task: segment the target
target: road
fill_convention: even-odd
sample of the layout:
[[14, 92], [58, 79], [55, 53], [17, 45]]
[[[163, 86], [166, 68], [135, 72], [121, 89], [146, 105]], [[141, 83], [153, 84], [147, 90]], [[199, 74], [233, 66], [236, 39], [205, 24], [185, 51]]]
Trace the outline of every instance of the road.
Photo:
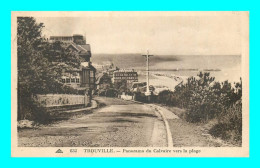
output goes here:
[[23, 129], [18, 131], [18, 146], [43, 147], [83, 147], [81, 146], [90, 147], [167, 147], [167, 135], [165, 125], [161, 115], [152, 106], [111, 98], [107, 98], [97, 97], [96, 100], [100, 103], [105, 105], [104, 107], [93, 110], [93, 113], [88, 114], [77, 117], [73, 117], [68, 120], [46, 126], [41, 126], [35, 129]]

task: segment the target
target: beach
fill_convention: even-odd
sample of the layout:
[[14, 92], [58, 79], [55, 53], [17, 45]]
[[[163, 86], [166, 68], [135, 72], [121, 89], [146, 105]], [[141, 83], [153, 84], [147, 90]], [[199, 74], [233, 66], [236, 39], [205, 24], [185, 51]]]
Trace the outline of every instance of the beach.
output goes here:
[[[241, 68], [241, 55], [180, 55], [155, 55], [149, 59], [150, 73], [149, 77], [150, 85], [154, 86], [156, 90], [155, 92], [159, 92], [163, 90], [174, 90], [175, 86], [181, 83], [185, 83], [189, 77], [196, 76], [201, 72], [210, 72], [210, 76], [214, 77], [216, 82], [223, 82], [227, 80], [233, 84], [235, 82], [239, 82], [242, 75]], [[138, 73], [138, 82], [146, 82], [146, 65], [144, 57], [141, 56], [141, 54], [122, 54], [108, 55], [104, 54], [100, 55], [96, 54], [98, 55], [93, 55], [93, 63], [101, 64], [107, 62], [107, 61], [111, 62], [116, 66], [123, 69], [135, 69]]]

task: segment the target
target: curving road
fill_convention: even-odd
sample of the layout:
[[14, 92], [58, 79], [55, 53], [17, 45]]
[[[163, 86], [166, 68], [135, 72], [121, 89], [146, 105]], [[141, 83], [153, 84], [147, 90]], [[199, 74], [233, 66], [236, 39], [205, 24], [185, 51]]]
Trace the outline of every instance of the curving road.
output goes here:
[[96, 97], [95, 99], [100, 103], [105, 104], [103, 108], [96, 109], [90, 114], [83, 115], [80, 117], [75, 117], [65, 121], [48, 126], [40, 127], [36, 129], [23, 129], [18, 132], [19, 137], [18, 142], [18, 146], [31, 146], [36, 147], [40, 146], [59, 147], [78, 147], [82, 146], [91, 147], [149, 147], [147, 146], [162, 147], [167, 146], [167, 138], [165, 126], [161, 116], [153, 107], [142, 104], [110, 98]]

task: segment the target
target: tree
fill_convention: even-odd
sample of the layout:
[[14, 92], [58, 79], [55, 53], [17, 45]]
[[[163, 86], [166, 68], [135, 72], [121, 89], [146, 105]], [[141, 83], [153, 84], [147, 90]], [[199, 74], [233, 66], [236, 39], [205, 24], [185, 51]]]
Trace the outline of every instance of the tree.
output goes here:
[[119, 91], [117, 92], [120, 94], [122, 94], [124, 91], [125, 93], [129, 91], [129, 89], [127, 87], [127, 82], [124, 78], [124, 80], [122, 80], [118, 82], [115, 83], [114, 86], [115, 89]]
[[75, 68], [79, 68], [80, 62], [78, 55], [72, 51], [68, 50], [65, 44], [60, 42], [50, 43], [43, 38], [42, 37], [41, 33], [44, 26], [43, 23], [37, 23], [35, 18], [29, 17], [18, 17], [17, 20], [18, 24], [17, 33], [17, 45], [18, 67], [18, 118], [25, 118], [27, 111], [32, 115], [34, 111], [30, 111], [30, 105], [33, 101], [32, 98], [35, 94], [58, 93], [65, 93], [68, 91], [74, 91], [71, 89], [61, 83], [62, 72]]

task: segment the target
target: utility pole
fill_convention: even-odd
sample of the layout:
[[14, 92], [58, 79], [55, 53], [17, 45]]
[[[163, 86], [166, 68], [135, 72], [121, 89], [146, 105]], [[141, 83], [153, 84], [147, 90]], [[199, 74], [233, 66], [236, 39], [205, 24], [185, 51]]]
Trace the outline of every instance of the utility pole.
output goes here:
[[154, 55], [149, 55], [149, 50], [147, 50], [147, 54], [142, 56], [146, 57], [146, 61], [147, 65], [146, 67], [147, 77], [147, 83], [145, 95], [148, 96], [148, 100], [149, 102], [151, 93], [149, 87], [149, 57], [153, 56]]

